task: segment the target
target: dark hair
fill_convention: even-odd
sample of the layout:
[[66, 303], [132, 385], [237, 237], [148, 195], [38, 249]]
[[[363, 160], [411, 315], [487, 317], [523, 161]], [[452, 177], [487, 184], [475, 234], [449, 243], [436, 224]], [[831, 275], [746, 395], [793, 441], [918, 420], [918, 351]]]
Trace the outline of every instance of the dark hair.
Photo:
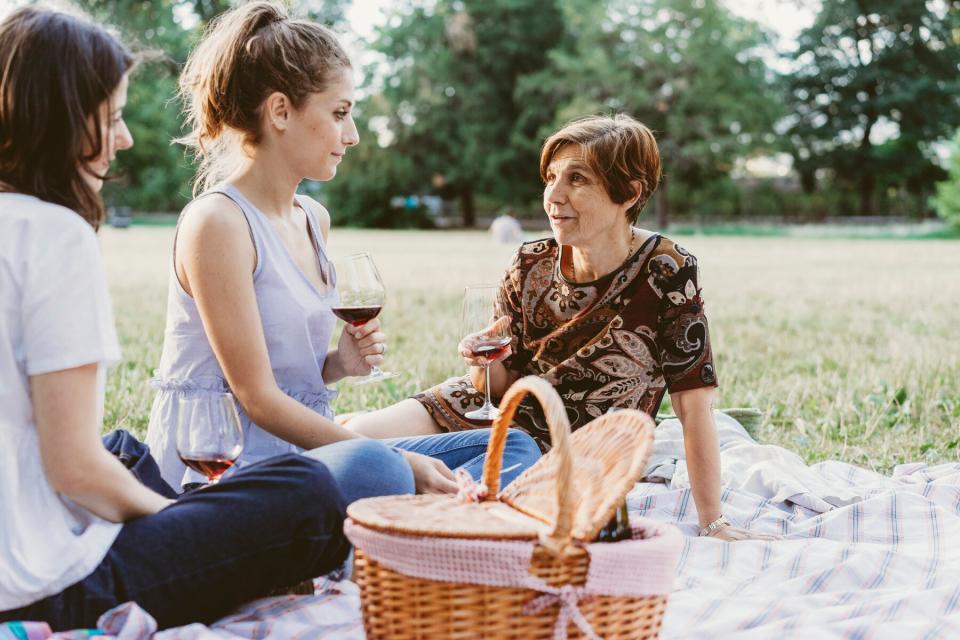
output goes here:
[[540, 163], [540, 176], [546, 181], [547, 169], [554, 156], [562, 149], [570, 145], [578, 146], [583, 154], [583, 160], [597, 176], [611, 200], [619, 204], [626, 202], [637, 195], [633, 182], [638, 181], [641, 187], [640, 199], [625, 213], [630, 223], [635, 223], [642, 209], [659, 184], [661, 176], [661, 163], [659, 151], [653, 134], [648, 127], [626, 114], [617, 114], [613, 116], [589, 116], [572, 121], [546, 139], [541, 152]]
[[210, 23], [201, 41], [191, 53], [180, 79], [180, 89], [190, 133], [178, 141], [195, 149], [202, 161], [194, 189], [202, 189], [213, 185], [231, 173], [240, 147], [259, 143], [261, 137], [260, 116], [263, 102], [272, 92], [281, 92], [289, 98], [294, 108], [302, 107], [310, 93], [324, 91], [333, 72], [351, 67], [349, 57], [330, 30], [311, 21], [291, 19], [284, 5], [271, 1], [255, 1], [238, 7], [219, 16]]
[[104, 218], [104, 205], [99, 195], [84, 178], [84, 164], [102, 154], [104, 128], [111, 125], [100, 121], [99, 107], [109, 98], [133, 64], [133, 57], [123, 44], [104, 29], [81, 16], [30, 7], [15, 10], [0, 25], [0, 179], [6, 188], [70, 208], [96, 228]]

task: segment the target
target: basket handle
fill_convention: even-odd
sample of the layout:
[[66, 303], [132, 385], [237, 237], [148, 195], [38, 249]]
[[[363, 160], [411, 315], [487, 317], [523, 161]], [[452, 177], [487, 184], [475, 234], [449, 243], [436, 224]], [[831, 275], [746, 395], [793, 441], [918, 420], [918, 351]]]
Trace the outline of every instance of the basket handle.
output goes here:
[[495, 500], [498, 493], [503, 454], [508, 428], [519, 405], [529, 392], [541, 403], [550, 432], [552, 445], [558, 457], [557, 497], [558, 507], [557, 519], [553, 531], [546, 537], [553, 548], [562, 549], [570, 542], [574, 511], [571, 482], [573, 467], [572, 452], [570, 442], [570, 425], [563, 402], [553, 386], [538, 376], [522, 377], [507, 390], [500, 404], [501, 416], [494, 421], [483, 470], [482, 483], [489, 489], [484, 500]]

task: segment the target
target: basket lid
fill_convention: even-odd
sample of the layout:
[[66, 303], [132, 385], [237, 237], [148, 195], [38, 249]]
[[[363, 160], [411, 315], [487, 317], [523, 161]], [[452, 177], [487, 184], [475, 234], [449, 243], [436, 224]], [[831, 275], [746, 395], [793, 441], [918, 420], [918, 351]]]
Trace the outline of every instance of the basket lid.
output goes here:
[[[637, 411], [627, 410], [601, 416], [572, 434], [570, 441], [571, 470], [567, 472], [570, 484], [568, 506], [571, 511], [570, 537], [581, 542], [591, 542], [615, 514], [629, 492], [641, 478], [652, 450], [654, 425], [649, 415]], [[555, 447], [504, 489], [498, 496], [499, 500], [540, 521], [552, 525], [558, 522], [563, 501], [558, 499], [557, 479], [561, 476], [562, 456]]]
[[367, 528], [385, 532], [405, 535], [456, 538], [475, 538], [499, 540], [524, 540], [537, 539], [547, 528], [546, 524], [500, 501], [461, 502], [447, 495], [405, 495], [361, 499], [348, 506], [347, 514], [355, 522]]
[[[642, 474], [652, 449], [654, 425], [652, 419], [644, 413], [629, 410], [601, 416], [571, 435], [565, 408], [555, 390], [541, 378], [529, 376], [516, 382], [506, 393], [501, 404], [502, 415], [494, 424], [483, 472], [483, 482], [489, 490], [487, 499], [477, 502], [461, 502], [450, 496], [427, 495], [368, 498], [352, 503], [347, 510], [348, 516], [357, 523], [372, 529], [404, 535], [488, 539], [537, 539], [556, 549], [565, 547], [571, 540], [590, 542], [610, 519]], [[519, 403], [528, 392], [542, 403], [554, 447], [498, 495], [500, 470], [508, 426]]]

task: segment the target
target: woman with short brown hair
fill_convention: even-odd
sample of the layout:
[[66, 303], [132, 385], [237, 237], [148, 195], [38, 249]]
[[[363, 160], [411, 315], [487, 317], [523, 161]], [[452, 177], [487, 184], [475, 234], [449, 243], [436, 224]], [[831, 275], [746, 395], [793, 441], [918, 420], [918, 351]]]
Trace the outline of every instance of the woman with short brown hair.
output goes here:
[[[398, 424], [406, 434], [477, 428], [463, 415], [483, 404], [484, 366], [489, 365], [492, 396], [501, 396], [512, 383], [524, 375], [538, 375], [551, 383], [563, 398], [573, 430], [611, 410], [622, 408], [635, 409], [655, 416], [667, 391], [682, 423], [691, 484], [702, 534], [733, 541], [756, 536], [734, 527], [723, 517], [720, 500], [720, 456], [711, 405], [717, 381], [695, 256], [662, 235], [633, 225], [661, 181], [660, 155], [653, 134], [647, 127], [625, 114], [594, 116], [575, 120], [546, 139], [540, 158], [540, 171], [544, 184], [543, 203], [554, 237], [523, 244], [501, 283], [498, 307], [509, 320], [513, 338], [511, 348], [494, 361], [470, 357], [472, 336], [462, 340], [459, 351], [471, 368], [469, 376], [453, 378], [395, 406], [357, 418], [353, 427], [362, 433], [383, 437], [396, 434]], [[550, 444], [548, 427], [535, 401], [524, 401], [514, 416], [514, 425], [534, 436], [545, 450]]]

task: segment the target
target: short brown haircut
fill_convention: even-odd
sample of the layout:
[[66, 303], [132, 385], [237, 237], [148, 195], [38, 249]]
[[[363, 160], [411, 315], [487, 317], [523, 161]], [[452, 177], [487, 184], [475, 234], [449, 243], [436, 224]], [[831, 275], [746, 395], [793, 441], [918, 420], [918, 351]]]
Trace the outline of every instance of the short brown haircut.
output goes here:
[[623, 204], [637, 195], [632, 182], [637, 181], [641, 184], [640, 199], [625, 212], [630, 223], [635, 223], [641, 211], [660, 183], [661, 175], [661, 164], [659, 151], [654, 135], [649, 128], [626, 114], [617, 114], [612, 116], [590, 116], [574, 120], [546, 139], [541, 151], [540, 162], [540, 176], [545, 182], [548, 167], [557, 153], [571, 144], [579, 147], [583, 155], [582, 159], [597, 176], [611, 200], [618, 204]]

